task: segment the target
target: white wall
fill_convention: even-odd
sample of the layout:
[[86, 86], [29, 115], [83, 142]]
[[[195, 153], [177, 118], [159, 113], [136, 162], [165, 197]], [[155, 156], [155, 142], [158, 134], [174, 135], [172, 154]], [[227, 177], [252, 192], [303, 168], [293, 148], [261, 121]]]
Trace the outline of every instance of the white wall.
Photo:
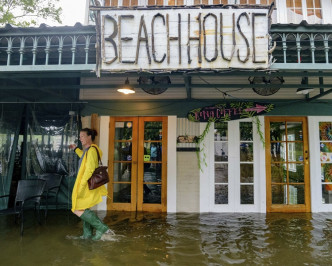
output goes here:
[[177, 190], [177, 163], [176, 144], [177, 120], [176, 116], [169, 116], [168, 119], [168, 138], [167, 143], [168, 147], [167, 162], [167, 212], [176, 212], [177, 196], [176, 192]]
[[178, 164], [177, 173], [177, 212], [199, 212], [199, 179], [200, 175], [198, 166], [196, 152], [177, 152], [177, 166]]
[[[109, 116], [101, 116], [100, 119], [100, 127], [98, 132], [99, 134], [99, 146], [101, 149], [103, 153], [102, 160], [103, 165], [108, 165], [108, 160], [109, 140]], [[103, 201], [97, 205], [92, 208], [92, 209], [100, 211], [101, 210], [107, 210], [107, 197], [103, 197]], [[106, 187], [107, 189], [107, 185], [106, 183]]]

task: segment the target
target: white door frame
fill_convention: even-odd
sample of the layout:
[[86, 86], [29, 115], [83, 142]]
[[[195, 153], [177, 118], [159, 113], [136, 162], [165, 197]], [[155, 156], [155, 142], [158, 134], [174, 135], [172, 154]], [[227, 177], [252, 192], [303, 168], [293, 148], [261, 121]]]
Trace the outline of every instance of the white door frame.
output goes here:
[[320, 151], [319, 123], [320, 122], [332, 122], [332, 116], [316, 116], [314, 117], [308, 117], [308, 124], [309, 146], [309, 151], [310, 159], [309, 157], [310, 165], [310, 182], [311, 204], [311, 212], [332, 212], [332, 204], [322, 204], [322, 193], [321, 174]]
[[[214, 185], [214, 126], [212, 123], [210, 129], [200, 148], [205, 150], [207, 166], [202, 162], [202, 170], [200, 174], [200, 212], [255, 212], [266, 213], [266, 183], [265, 160], [265, 149], [258, 133], [256, 121], [256, 118], [236, 120], [228, 122], [228, 133], [229, 151], [228, 156], [229, 170], [229, 204], [214, 204]], [[240, 204], [240, 142], [239, 123], [241, 122], [253, 122], [253, 134], [254, 156], [254, 204]], [[264, 132], [264, 117], [259, 117], [259, 119], [261, 126], [260, 132]], [[207, 123], [200, 123], [200, 132], [203, 132]], [[203, 162], [203, 155], [201, 151], [201, 161]]]

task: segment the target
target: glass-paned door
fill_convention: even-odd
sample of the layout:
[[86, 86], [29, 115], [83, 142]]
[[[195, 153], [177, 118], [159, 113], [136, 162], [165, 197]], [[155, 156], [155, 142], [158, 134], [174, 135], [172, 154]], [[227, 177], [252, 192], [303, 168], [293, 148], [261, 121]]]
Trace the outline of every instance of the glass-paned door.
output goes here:
[[229, 184], [228, 173], [228, 125], [226, 121], [221, 123], [214, 123], [214, 153], [215, 183], [215, 204], [228, 204], [229, 200], [228, 191]]
[[254, 154], [253, 145], [253, 127], [252, 122], [240, 122], [240, 204], [254, 204], [254, 159], [253, 152]]
[[250, 118], [226, 122], [214, 123], [213, 142], [213, 152], [214, 174], [213, 191], [209, 190], [211, 194], [214, 194], [213, 203], [210, 210], [217, 212], [260, 212], [259, 189], [259, 172], [260, 166], [259, 155], [260, 151], [264, 152], [257, 129]]
[[307, 128], [307, 121], [305, 117], [266, 117], [266, 158], [267, 210], [269, 212], [310, 212], [309, 161], [308, 139]]
[[108, 209], [115, 210], [138, 211], [166, 211], [166, 194], [167, 140], [167, 117], [110, 117], [109, 173], [112, 181], [109, 184], [109, 193], [112, 199], [108, 201]]
[[332, 204], [332, 122], [319, 122], [319, 128], [320, 150], [320, 155], [321, 177], [322, 199], [322, 204]]

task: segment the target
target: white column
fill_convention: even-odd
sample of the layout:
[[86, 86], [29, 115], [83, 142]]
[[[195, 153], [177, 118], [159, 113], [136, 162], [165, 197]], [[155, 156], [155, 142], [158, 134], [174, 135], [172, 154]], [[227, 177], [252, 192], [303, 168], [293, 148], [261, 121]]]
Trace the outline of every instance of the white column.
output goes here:
[[[108, 160], [109, 140], [109, 116], [101, 116], [100, 119], [100, 127], [98, 132], [99, 136], [99, 146], [103, 153], [102, 160], [103, 165], [108, 165]], [[107, 197], [103, 197], [103, 201], [97, 205], [92, 208], [92, 209], [100, 211], [106, 211], [107, 209]], [[106, 183], [106, 187], [107, 189], [107, 185]]]
[[169, 116], [168, 119], [168, 126], [167, 153], [167, 212], [176, 212], [176, 192], [177, 188], [176, 186], [177, 180], [176, 173], [177, 175], [176, 153], [176, 144], [177, 120], [176, 116]]

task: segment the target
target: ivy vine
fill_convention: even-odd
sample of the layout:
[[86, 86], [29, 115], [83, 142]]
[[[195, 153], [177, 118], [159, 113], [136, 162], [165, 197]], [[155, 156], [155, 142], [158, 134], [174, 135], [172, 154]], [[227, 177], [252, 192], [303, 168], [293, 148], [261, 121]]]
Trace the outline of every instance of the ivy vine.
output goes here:
[[264, 149], [265, 147], [265, 141], [264, 134], [261, 129], [261, 125], [262, 126], [258, 116], [254, 116], [252, 121], [255, 125], [256, 124], [258, 135], [259, 133], [261, 144], [262, 142]]
[[[200, 145], [204, 140], [208, 133], [211, 125], [214, 120], [212, 119], [210, 120], [209, 120], [202, 134], [196, 138], [195, 144], [196, 148], [196, 153], [198, 165], [198, 168], [202, 171], [202, 164], [203, 162], [206, 167], [207, 165], [206, 158], [206, 154], [204, 151], [205, 145], [203, 142], [203, 148], [200, 147]], [[200, 155], [202, 151], [203, 153], [203, 161], [202, 161], [201, 163], [201, 157]]]

